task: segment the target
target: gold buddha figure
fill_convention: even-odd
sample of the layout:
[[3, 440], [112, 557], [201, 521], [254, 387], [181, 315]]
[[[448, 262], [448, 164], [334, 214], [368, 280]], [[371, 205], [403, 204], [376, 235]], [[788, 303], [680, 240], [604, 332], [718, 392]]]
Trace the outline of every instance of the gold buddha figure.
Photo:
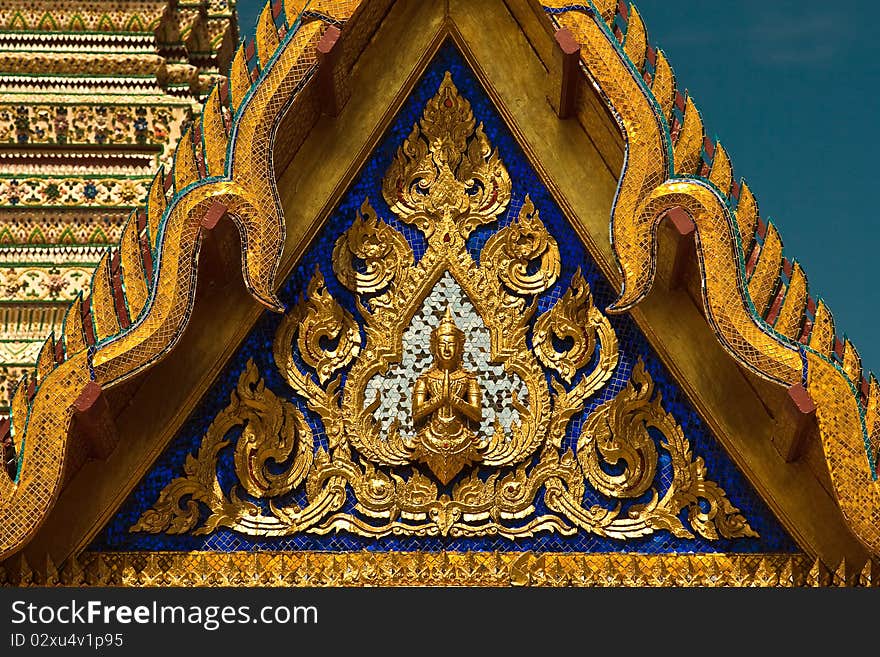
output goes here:
[[430, 336], [430, 348], [435, 363], [418, 377], [413, 389], [413, 421], [417, 434], [415, 441], [417, 458], [427, 464], [442, 483], [447, 484], [466, 465], [479, 460], [478, 438], [475, 432], [482, 418], [481, 391], [476, 376], [461, 366], [464, 347], [464, 333], [456, 325], [448, 306], [445, 315]]

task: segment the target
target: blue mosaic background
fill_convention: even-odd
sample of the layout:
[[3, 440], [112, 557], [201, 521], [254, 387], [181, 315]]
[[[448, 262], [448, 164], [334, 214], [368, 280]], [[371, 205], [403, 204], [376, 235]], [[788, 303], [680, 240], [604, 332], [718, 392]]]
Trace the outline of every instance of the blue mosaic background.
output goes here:
[[[584, 417], [598, 405], [616, 395], [624, 387], [637, 360], [642, 358], [667, 411], [680, 423], [696, 457], [704, 458], [709, 478], [719, 484], [761, 538], [727, 540], [679, 539], [664, 530], [640, 539], [621, 541], [583, 533], [568, 537], [545, 535], [514, 541], [508, 539], [398, 538], [371, 539], [341, 534], [326, 536], [303, 535], [259, 540], [222, 528], [208, 536], [133, 534], [128, 531], [171, 480], [182, 475], [186, 455], [195, 453], [214, 416], [226, 406], [248, 359], [254, 359], [271, 391], [294, 401], [304, 413], [315, 434], [316, 445], [327, 445], [319, 421], [291, 391], [274, 366], [271, 344], [281, 316], [266, 311], [159, 460], [92, 545], [93, 550], [390, 550], [495, 550], [685, 552], [796, 552], [798, 548], [724, 451], [672, 379], [629, 316], [609, 316], [620, 342], [620, 363], [612, 380], [571, 423], [566, 446], [574, 447]], [[333, 215], [280, 291], [280, 299], [290, 306], [303, 293], [317, 265], [321, 267], [330, 293], [357, 318], [353, 296], [334, 279], [330, 257], [335, 240], [351, 223], [364, 198], [368, 198], [380, 217], [406, 235], [418, 259], [425, 251], [425, 239], [418, 230], [399, 222], [382, 199], [381, 181], [397, 149], [421, 115], [426, 102], [435, 94], [448, 69], [461, 94], [466, 97], [509, 171], [513, 188], [513, 199], [505, 216], [495, 224], [477, 229], [467, 244], [475, 259], [489, 235], [516, 217], [527, 192], [559, 245], [563, 264], [559, 282], [540, 299], [536, 318], [564, 293], [575, 270], [579, 267], [592, 290], [596, 304], [603, 310], [616, 296], [543, 185], [472, 72], [454, 46], [447, 44], [441, 49]], [[227, 492], [235, 482], [231, 447], [220, 452], [219, 473], [220, 484]], [[661, 496], [671, 482], [672, 472], [668, 453], [659, 448], [658, 476]], [[585, 504], [614, 505], [594, 492], [588, 492]], [[293, 492], [289, 500], [304, 504], [304, 492]], [[540, 498], [536, 504], [538, 513], [547, 512]], [[230, 431], [230, 438], [240, 434], [241, 428]]]

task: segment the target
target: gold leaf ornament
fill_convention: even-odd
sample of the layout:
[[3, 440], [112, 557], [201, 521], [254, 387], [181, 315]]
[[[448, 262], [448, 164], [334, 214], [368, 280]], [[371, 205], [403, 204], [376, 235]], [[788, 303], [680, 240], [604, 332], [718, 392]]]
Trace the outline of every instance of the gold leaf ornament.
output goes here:
[[360, 352], [361, 338], [358, 326], [351, 314], [340, 306], [325, 287], [325, 281], [318, 267], [315, 272], [308, 286], [305, 298], [301, 300], [299, 309], [300, 325], [298, 330], [297, 345], [304, 362], [315, 370], [322, 385], [326, 383], [336, 371], [348, 364]]
[[[627, 386], [614, 398], [601, 405], [590, 414], [583, 426], [577, 445], [577, 454], [586, 479], [594, 487], [607, 496], [617, 498], [637, 498], [650, 488], [656, 474], [657, 462], [657, 452], [653, 438], [648, 433], [648, 426], [656, 426], [656, 418], [665, 416], [659, 405], [659, 397], [652, 402], [653, 383], [648, 376], [640, 360]], [[615, 466], [622, 460], [626, 465], [622, 472], [614, 475], [608, 473], [602, 466], [603, 462]]]
[[[256, 505], [240, 499], [234, 488], [228, 497], [221, 489], [217, 473], [220, 452], [232, 444], [226, 435], [237, 426], [244, 426], [235, 447], [234, 464], [237, 479], [246, 492], [257, 498], [270, 498], [286, 494], [301, 484], [312, 465], [314, 446], [312, 434], [301, 412], [289, 402], [278, 397], [266, 388], [253, 361], [249, 359], [227, 406], [215, 418], [202, 440], [195, 456], [188, 454], [184, 468], [184, 476], [176, 479], [163, 489], [153, 507], [144, 512], [130, 531], [207, 534], [219, 526], [237, 527], [242, 519], [260, 514]], [[199, 502], [211, 511], [203, 526], [196, 527], [200, 517]], [[270, 460], [279, 465], [287, 464], [280, 473], [273, 474], [267, 466]]]
[[366, 198], [350, 228], [339, 237], [333, 249], [332, 258], [334, 272], [341, 283], [350, 290], [358, 294], [372, 294], [382, 292], [398, 278], [403, 267], [411, 266], [413, 262], [412, 250], [403, 235], [379, 218]]
[[538, 212], [527, 194], [516, 220], [490, 237], [481, 254], [480, 260], [483, 265], [489, 263], [496, 268], [499, 278], [511, 290], [520, 295], [534, 295], [546, 291], [555, 283], [559, 276], [561, 264], [558, 246], [540, 219]]
[[481, 124], [476, 125], [469, 101], [460, 95], [448, 71], [436, 95], [428, 102], [422, 117], [398, 151], [383, 181], [383, 195], [391, 210], [404, 222], [415, 225], [429, 237], [436, 232], [450, 233], [456, 230], [464, 238], [477, 226], [493, 221], [506, 209], [510, 199], [511, 185], [509, 175], [496, 150], [492, 150]]
[[[716, 483], [707, 479], [705, 465], [701, 456], [694, 459], [690, 444], [674, 417], [663, 408], [660, 393], [654, 394], [654, 384], [641, 359], [636, 363], [627, 386], [612, 399], [601, 405], [588, 416], [578, 441], [577, 455], [586, 480], [605, 495], [615, 499], [635, 498], [650, 490], [653, 495], [648, 503], [631, 506], [625, 518], [610, 524], [604, 531], [615, 532], [618, 525], [632, 536], [649, 534], [658, 529], [666, 529], [678, 537], [691, 538], [694, 534], [679, 520], [680, 511], [687, 509], [689, 526], [705, 539], [759, 537], [738, 509], [731, 503], [723, 489]], [[674, 479], [661, 498], [652, 486], [656, 478], [658, 458], [657, 447], [647, 428], [655, 428], [662, 436], [659, 445], [669, 453]], [[615, 465], [622, 460], [627, 465], [619, 475], [608, 474], [602, 463]], [[705, 503], [709, 510], [703, 511], [701, 500]]]
[[[578, 268], [572, 277], [570, 287], [554, 306], [539, 317], [533, 331], [533, 343], [536, 354], [543, 365], [549, 369], [555, 370], [566, 383], [571, 383], [578, 369], [585, 367], [593, 356], [596, 346], [595, 314], [601, 315], [594, 306], [591, 291]], [[563, 351], [558, 351], [554, 345], [554, 338], [561, 341], [570, 340], [572, 345]]]
[[[236, 444], [234, 459], [235, 470], [239, 481], [250, 495], [260, 498], [278, 497], [289, 493], [303, 481], [311, 466], [314, 449], [311, 431], [302, 413], [289, 402], [280, 398], [267, 390], [253, 361], [249, 360], [237, 388], [239, 402], [237, 418], [247, 421]], [[268, 467], [270, 461], [279, 466], [289, 462], [290, 466], [278, 474]]]

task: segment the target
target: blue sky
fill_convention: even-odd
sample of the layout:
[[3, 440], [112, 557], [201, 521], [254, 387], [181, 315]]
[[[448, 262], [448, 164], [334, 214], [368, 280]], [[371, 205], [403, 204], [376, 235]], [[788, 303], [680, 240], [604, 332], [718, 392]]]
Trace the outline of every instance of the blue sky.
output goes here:
[[[862, 0], [851, 0], [837, 4], [821, 1], [714, 0], [710, 2], [639, 0], [635, 3], [647, 26], [650, 42], [664, 50], [674, 70], [679, 88], [689, 90], [702, 115], [708, 135], [719, 138], [731, 157], [737, 178], [745, 178], [758, 199], [762, 216], [777, 223], [788, 256], [799, 261], [806, 272], [813, 295], [824, 298], [834, 315], [838, 331], [853, 340], [868, 369], [880, 370], [880, 341], [875, 342], [875, 325], [880, 317], [880, 290], [876, 276], [880, 234], [873, 194], [880, 190], [873, 163], [880, 146], [876, 123], [880, 113], [880, 59], [873, 41], [880, 30], [880, 5]], [[242, 34], [251, 33], [264, 2], [238, 0]]]

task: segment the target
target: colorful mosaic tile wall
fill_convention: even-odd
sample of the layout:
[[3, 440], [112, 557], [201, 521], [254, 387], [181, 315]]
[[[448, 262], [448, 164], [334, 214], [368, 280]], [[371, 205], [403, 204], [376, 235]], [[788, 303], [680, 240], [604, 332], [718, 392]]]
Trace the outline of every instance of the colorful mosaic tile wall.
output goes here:
[[[574, 448], [584, 419], [599, 405], [615, 396], [628, 382], [634, 366], [641, 358], [662, 397], [664, 407], [679, 423], [695, 455], [704, 459], [709, 477], [721, 487], [760, 537], [716, 540], [678, 538], [663, 529], [643, 538], [620, 541], [582, 532], [569, 537], [540, 534], [530, 539], [476, 538], [360, 538], [341, 533], [322, 536], [303, 534], [289, 537], [256, 539], [221, 528], [206, 536], [131, 533], [130, 528], [156, 500], [161, 490], [173, 479], [182, 475], [186, 456], [194, 453], [215, 416], [225, 407], [247, 362], [253, 359], [271, 392], [291, 400], [304, 414], [319, 446], [327, 447], [326, 437], [315, 415], [297, 399], [278, 372], [272, 358], [272, 342], [281, 317], [267, 312], [243, 343], [162, 456], [89, 549], [101, 551], [142, 550], [397, 550], [603, 551], [678, 552], [794, 552], [798, 548], [737, 468], [669, 375], [629, 316], [609, 317], [620, 343], [620, 362], [611, 381], [588, 404], [583, 413], [572, 420], [565, 443]], [[404, 141], [448, 70], [461, 95], [468, 99], [490, 142], [497, 148], [512, 180], [513, 199], [503, 219], [473, 231], [467, 247], [475, 259], [489, 236], [517, 216], [527, 193], [551, 234], [557, 239], [563, 268], [556, 284], [539, 299], [536, 317], [552, 306], [568, 287], [575, 270], [579, 268], [591, 288], [596, 305], [603, 310], [616, 296], [543, 185], [475, 77], [452, 45], [443, 46], [324, 228], [281, 289], [279, 296], [289, 308], [304, 293], [317, 265], [322, 268], [329, 293], [357, 317], [353, 296], [332, 277], [331, 254], [337, 237], [350, 226], [364, 199], [368, 198], [379, 216], [406, 236], [417, 259], [425, 252], [425, 239], [416, 228], [399, 222], [382, 199], [381, 182], [399, 145]], [[231, 448], [221, 451], [218, 474], [221, 487], [228, 491], [235, 482]], [[673, 469], [668, 456], [661, 451], [657, 475], [661, 488], [670, 484]], [[604, 502], [588, 487], [584, 506]], [[305, 493], [294, 491], [289, 499], [303, 505]], [[542, 499], [537, 499], [537, 512], [544, 512]], [[228, 437], [234, 439], [240, 428], [232, 430]]]

